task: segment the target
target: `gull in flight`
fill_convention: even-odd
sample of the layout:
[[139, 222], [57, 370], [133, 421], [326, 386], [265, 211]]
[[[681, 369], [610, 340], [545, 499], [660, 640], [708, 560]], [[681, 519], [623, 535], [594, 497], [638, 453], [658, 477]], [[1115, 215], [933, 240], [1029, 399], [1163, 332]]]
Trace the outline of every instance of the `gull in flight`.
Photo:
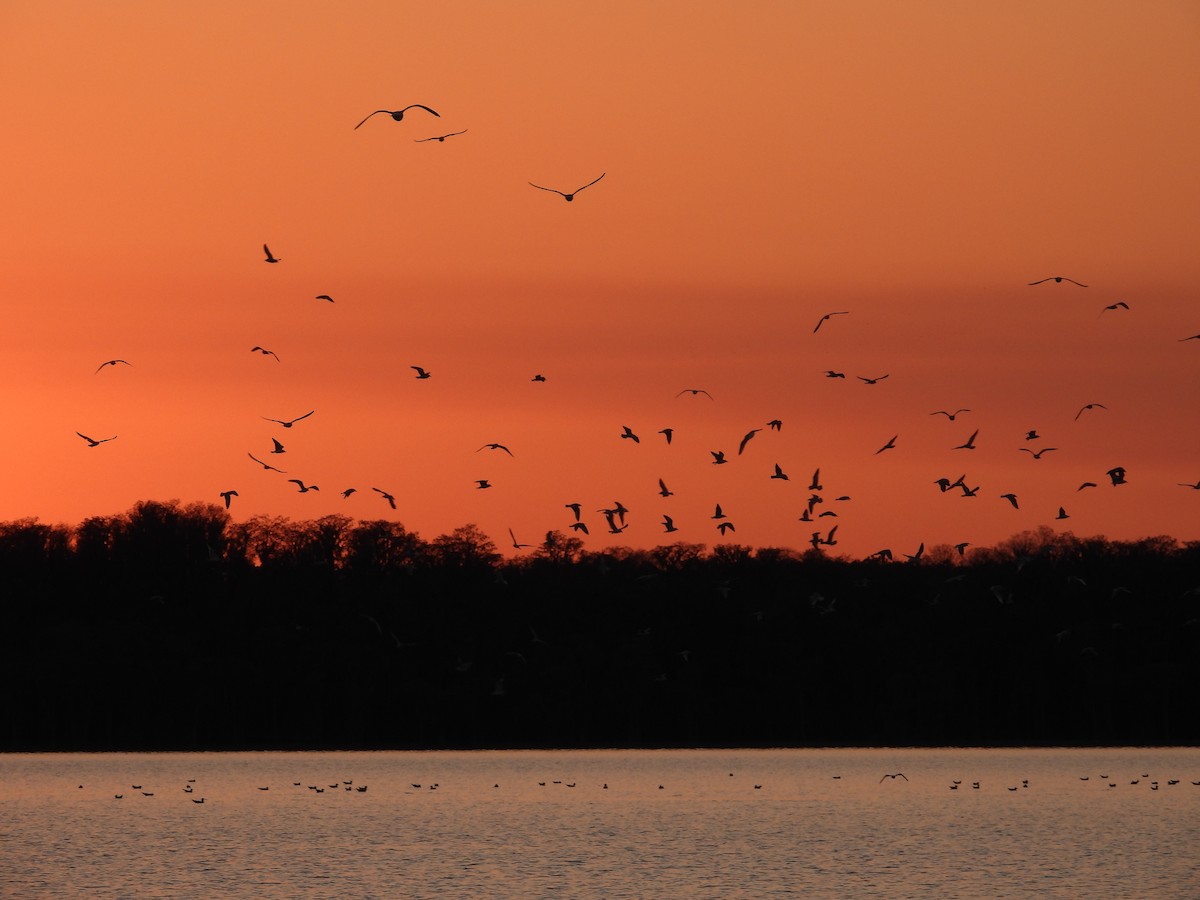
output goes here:
[[701, 394], [708, 396], [710, 400], [713, 399], [711, 394], [707, 390], [701, 389], [684, 389], [676, 394], [676, 398], [685, 394], [692, 394], [693, 396]]
[[1006, 499], [1010, 502], [1014, 509], [1019, 509], [1016, 493], [1010, 493], [1001, 494], [1000, 497]]
[[664, 514], [663, 519], [664, 533], [671, 533], [679, 529], [674, 525], [672, 517]]
[[738, 451], [738, 455], [741, 455], [746, 445], [757, 432], [761, 431], [761, 428], [756, 428], [751, 430], [744, 436], [739, 444]]
[[571, 523], [570, 528], [575, 531], [580, 531], [585, 534], [590, 534], [587, 524], [580, 521]]
[[1034, 459], [1040, 459], [1045, 452], [1056, 450], [1058, 448], [1052, 447], [1043, 448], [1035, 452], [1027, 448], [1018, 448], [1023, 452], [1030, 453]]
[[1183, 339], [1179, 339], [1180, 342], [1188, 341], [1193, 340], [1200, 340], [1200, 334], [1190, 336]]
[[1088, 481], [1084, 481], [1077, 489], [1077, 492], [1082, 490], [1086, 488], [1097, 487], [1096, 483]]
[[576, 522], [580, 521], [581, 504], [577, 502], [575, 503], [571, 503], [565, 504], [565, 507], [572, 510]]
[[1099, 315], [1102, 316], [1104, 311], [1111, 311], [1119, 309], [1124, 309], [1128, 310], [1129, 308], [1128, 304], [1123, 301], [1118, 301], [1118, 302], [1105, 306], [1101, 311]]
[[419, 104], [412, 104], [399, 110], [394, 111], [383, 109], [377, 110], [369, 115], [356, 125], [355, 130], [375, 115], [380, 114], [386, 114], [392, 117], [395, 121], [399, 122], [403, 120], [404, 113], [413, 108], [419, 108], [437, 117], [441, 115], [429, 107]]
[[264, 244], [263, 248], [265, 255], [265, 261], [268, 263], [276, 263], [280, 261], [278, 258], [274, 257], [269, 249], [268, 245]]
[[623, 439], [631, 439], [636, 443], [640, 443], [640, 439], [632, 430], [629, 426], [622, 426], [624, 432], [619, 436]]
[[1052, 281], [1059, 283], [1066, 281], [1081, 287], [1087, 287], [1087, 285], [1078, 282], [1066, 276], [1050, 276], [1028, 284], [1030, 286], [1037, 285], [1048, 281]]
[[721, 519], [728, 517], [724, 514], [720, 504], [715, 504], [715, 511], [711, 518], [716, 519]]
[[1123, 467], [1117, 466], [1107, 471], [1106, 474], [1109, 475], [1112, 485], [1119, 485], [1127, 483], [1125, 477], [1126, 471]]
[[1094, 408], [1107, 409], [1107, 407], [1099, 403], [1090, 403], [1083, 406], [1076, 414], [1075, 420], [1078, 420], [1082, 413], [1086, 411]]
[[869, 378], [862, 376], [855, 376], [858, 378], [866, 383], [866, 384], [871, 385], [875, 384], [880, 381], [889, 377], [889, 373], [875, 378]]
[[357, 489], [352, 487], [353, 488], [348, 488], [342, 491], [341, 493], [344, 499], [348, 498], [354, 493], [356, 493]]
[[1028, 430], [1025, 437], [1027, 441], [1031, 440], [1035, 440], [1040, 438], [1036, 430]]
[[777, 431], [781, 431], [782, 425], [782, 421], [778, 419], [773, 419], [766, 423], [771, 430]]
[[775, 472], [770, 477], [774, 479], [789, 480], [788, 474], [784, 473], [779, 464], [775, 462], [774, 466]]
[[77, 431], [76, 434], [88, 442], [88, 447], [95, 447], [102, 443], [113, 440], [118, 436], [114, 435], [113, 437], [100, 439], [94, 439]]
[[1055, 518], [1059, 520], [1069, 518], [1069, 516], [1061, 505], [1058, 510], [1058, 513]]
[[459, 135], [466, 133], [467, 129], [464, 130], [423, 139], [415, 139], [414, 142], [424, 142], [433, 141], [444, 142], [446, 138]]
[[281, 442], [274, 438], [272, 440], [274, 446], [270, 453], [275, 454], [281, 454], [287, 452]]
[[298, 492], [303, 493], [311, 491], [319, 491], [319, 487], [315, 485], [305, 485], [301, 479], [288, 479], [289, 483], [294, 483], [298, 485]]
[[980, 430], [976, 429], [971, 435], [965, 443], [954, 448], [955, 449], [975, 449], [975, 445], [974, 442]]
[[511, 456], [513, 456], [510, 449], [504, 445], [492, 442], [494, 443], [488, 443], [480, 447], [476, 452], [479, 452], [484, 449], [501, 450], [507, 453]]
[[431, 377], [431, 373], [428, 372], [419, 366], [409, 366], [417, 372], [416, 379], [427, 379]]
[[893, 774], [885, 774], [880, 778], [880, 784], [885, 779], [889, 778], [894, 780], [899, 777], [899, 778], [903, 778], [906, 782], [910, 780], [901, 772]]
[[511, 538], [514, 549], [518, 549], [527, 548], [532, 545], [518, 542], [513, 531], [510, 526], [508, 530]]
[[544, 375], [539, 373], [534, 375], [531, 380], [533, 382], [545, 382], [546, 378]]
[[316, 295], [315, 299], [328, 301], [328, 302], [332, 303], [334, 302], [332, 297], [326, 294], [322, 294], [320, 295]]
[[823, 485], [820, 484], [820, 468], [818, 468], [814, 471], [809, 488], [810, 491], [818, 491], [823, 490]]
[[394, 511], [396, 508], [395, 499], [393, 495], [376, 487], [371, 489], [382, 495]]
[[816, 333], [824, 322], [833, 316], [836, 315], [848, 314], [848, 311], [840, 311], [836, 312], [831, 312], [824, 315], [819, 319], [812, 332]]
[[723, 537], [727, 531], [737, 531], [732, 522], [721, 522], [716, 526]]
[[828, 378], [846, 378], [845, 373], [839, 372], [832, 370], [826, 370], [825, 375]]
[[123, 359], [114, 359], [103, 362], [96, 370], [94, 374], [98, 373], [107, 366], [114, 366], [119, 363], [129, 366], [132, 365]]
[[278, 420], [267, 417], [263, 417], [265, 420], [274, 422], [286, 428], [291, 428], [295, 423], [312, 415], [316, 411], [314, 410], [301, 416], [291, 420]]
[[710, 453], [713, 457], [713, 465], [724, 464], [727, 462], [724, 451], [710, 451]]
[[257, 463], [261, 465], [264, 469], [281, 473], [282, 474], [286, 474], [286, 472], [264, 462], [256, 457], [252, 454], [248, 452], [248, 456]]
[[1178, 485], [1190, 488], [1196, 490], [1200, 490], [1200, 480], [1196, 483], [1178, 483]]
[[476, 479], [477, 489], [486, 489], [492, 487], [488, 479]]
[[564, 197], [567, 202], [573, 201], [575, 194], [596, 183], [604, 177], [606, 173], [602, 173], [599, 177], [570, 193], [565, 193], [552, 188], [543, 187], [530, 182], [529, 184], [534, 187], [543, 190], [557, 193]]
[[942, 410], [934, 411], [929, 415], [939, 415], [937, 414], [945, 415], [951, 421], [955, 420], [958, 414], [971, 411], [970, 409], [964, 408], [960, 408], [952, 412]]
[[674, 429], [669, 427], [661, 430], [657, 433], [664, 435], [666, 440], [667, 445], [671, 443]]
[[232, 497], [239, 496], [237, 490], [230, 490], [221, 492], [220, 495], [224, 500], [226, 510], [230, 508]]
[[898, 437], [898, 434], [892, 437], [885, 445], [875, 452], [877, 455], [883, 452], [888, 449], [893, 449], [895, 446], [895, 442]]
[[663, 498], [673, 496], [674, 492], [670, 491], [662, 478], [658, 478], [659, 492]]
[[275, 357], [276, 361], [280, 361], [278, 356], [275, 352], [257, 345], [252, 348], [251, 352], [258, 352], [264, 355], [267, 355]]

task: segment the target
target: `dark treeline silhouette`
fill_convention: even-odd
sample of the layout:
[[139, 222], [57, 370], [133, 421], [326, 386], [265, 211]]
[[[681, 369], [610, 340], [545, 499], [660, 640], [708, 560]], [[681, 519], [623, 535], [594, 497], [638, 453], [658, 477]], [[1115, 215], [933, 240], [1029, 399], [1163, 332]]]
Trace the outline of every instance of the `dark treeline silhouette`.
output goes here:
[[939, 745], [1200, 745], [1200, 545], [1159, 537], [1133, 542], [1084, 539], [1043, 528], [961, 556], [951, 547], [932, 547], [918, 562], [842, 559], [811, 551], [677, 543], [646, 550], [589, 551], [581, 540], [554, 531], [519, 559], [505, 560], [479, 528], [469, 524], [427, 542], [398, 523], [330, 516], [302, 523], [265, 515], [236, 523], [216, 505], [146, 501], [120, 515], [89, 518], [73, 527], [23, 520], [0, 523], [0, 589], [4, 602], [0, 750], [181, 750], [185, 749]]

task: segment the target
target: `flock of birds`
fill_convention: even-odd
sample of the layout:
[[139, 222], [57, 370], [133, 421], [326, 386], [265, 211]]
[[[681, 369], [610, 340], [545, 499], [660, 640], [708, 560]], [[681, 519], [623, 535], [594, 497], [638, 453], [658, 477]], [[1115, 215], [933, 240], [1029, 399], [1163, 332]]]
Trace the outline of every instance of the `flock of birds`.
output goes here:
[[[368, 785], [348, 778], [312, 783], [296, 780], [290, 782], [290, 791], [295, 793], [299, 788], [310, 795], [368, 793]], [[1097, 774], [1097, 781], [1110, 789], [1116, 789], [1122, 782], [1135, 787], [1141, 785], [1153, 792], [1163, 787], [1171, 788], [1183, 784], [1180, 778], [1167, 778], [1162, 782], [1146, 772], [1118, 780], [1108, 773]], [[398, 785], [388, 782], [381, 795], [393, 796], [397, 791], [403, 795], [438, 791], [442, 786], [440, 782], [410, 781]], [[575, 789], [581, 786], [578, 780], [544, 778], [517, 786], [520, 791], [547, 788]], [[180, 796], [196, 804], [205, 804], [205, 795], [197, 790], [197, 778], [188, 778], [178, 792], [169, 787], [170, 796]], [[881, 785], [887, 782], [906, 785], [915, 783], [903, 772], [883, 772], [876, 784]], [[158, 789], [151, 789], [143, 783], [129, 785], [137, 793], [128, 795], [153, 798], [164, 792]], [[1002, 783], [1003, 790], [1014, 792], [1030, 788], [1030, 778], [1023, 778], [1016, 782]], [[751, 780], [744, 785], [754, 791], [762, 791], [768, 787], [763, 781]], [[582, 787], [602, 791], [611, 789], [608, 781], [602, 781]], [[969, 790], [987, 791], [982, 779], [969, 781]], [[966, 782], [960, 778], [953, 778], [946, 787], [950, 790], [959, 790]], [[273, 785], [254, 785], [254, 793], [268, 793]], [[126, 799], [126, 791], [122, 789], [112, 794], [114, 800]], [[850, 781], [839, 774], [831, 774], [828, 778], [837, 782]], [[1076, 776], [1079, 782], [1092, 782], [1090, 773]], [[489, 780], [491, 791], [502, 790], [500, 782]], [[667, 790], [666, 783], [655, 782], [654, 790]], [[932, 779], [918, 779], [917, 783], [932, 784]], [[1200, 780], [1192, 780], [1190, 785], [1200, 787]], [[735, 778], [735, 772], [728, 772], [728, 778]], [[860, 784], [869, 783], [860, 778], [855, 778]], [[618, 788], [630, 789], [629, 785], [618, 785]], [[77, 789], [84, 790], [84, 785], [80, 784]], [[640, 783], [632, 788], [644, 787]]]
[[[808, 487], [809, 495], [798, 518], [799, 523], [822, 524], [820, 520], [838, 517], [838, 512], [826, 503], [820, 468], [815, 469]], [[630, 526], [629, 508], [619, 501], [599, 508], [609, 534], [621, 534]], [[411, 104], [395, 110], [377, 109], [354, 126], [355, 131], [380, 114], [402, 123], [408, 113], [441, 118], [438, 112], [425, 104]], [[962, 474], [953, 479], [943, 476], [934, 481], [941, 492], [976, 498], [982, 488]], [[1036, 428], [1024, 435], [1028, 446], [1018, 448], [1036, 461], [1060, 448], [1044, 445]], [[591, 534], [580, 502], [564, 503], [572, 515], [563, 524], [576, 534]], [[837, 546], [837, 523], [826, 529], [811, 530], [808, 542], [815, 550]], [[717, 503], [710, 521], [722, 539], [737, 532], [735, 524]], [[784, 423], [778, 418], [746, 431], [737, 444], [736, 456], [741, 456], [750, 441], [765, 428], [778, 432]], [[558, 194], [570, 203], [582, 191], [602, 181], [603, 173], [570, 193], [530, 182], [532, 188]], [[291, 429], [316, 413], [315, 409], [291, 418], [261, 417], [282, 429]], [[1064, 275], [1052, 275], [1028, 283], [1031, 287], [1048, 283], [1074, 285], [1082, 289], [1089, 286]], [[1126, 469], [1118, 464], [1104, 472], [1113, 487], [1128, 484]], [[816, 334], [835, 317], [851, 315], [851, 310], [843, 309], [822, 314], [811, 331]], [[295, 485], [298, 493], [320, 492], [320, 485], [293, 476], [286, 481]], [[248, 457], [265, 471], [285, 475], [289, 472], [248, 451]], [[714, 403], [715, 397], [704, 388], [683, 388], [675, 397], [702, 397]], [[95, 437], [76, 431], [91, 449], [116, 440], [118, 435]], [[681, 530], [674, 516], [662, 513], [661, 534], [672, 535]], [[973, 410], [959, 407], [953, 410], [933, 410], [930, 416], [944, 416], [950, 423]], [[853, 376], [865, 386], [875, 386], [891, 377], [891, 373]], [[975, 451], [981, 429], [976, 428], [954, 451]], [[414, 142], [442, 141], [467, 133], [466, 128], [428, 137], [414, 138]], [[124, 358], [112, 358], [101, 363], [94, 372], [134, 365]], [[498, 451], [513, 457], [513, 451], [504, 443], [493, 441], [482, 444], [477, 451]], [[895, 450], [901, 437], [897, 432], [874, 451], [876, 456]], [[640, 445], [641, 436], [626, 424], [617, 436], [621, 440]], [[240, 493], [232, 487], [216, 492], [228, 510]], [[1020, 509], [1019, 495], [1010, 489], [995, 495], [1015, 509]], [[1105, 403], [1091, 402], [1080, 407], [1074, 417], [1077, 422], [1086, 412], [1107, 410]], [[725, 450], [709, 450], [712, 465], [725, 465], [731, 461]], [[398, 509], [394, 494], [379, 487], [371, 487], [394, 510]], [[791, 480], [781, 464], [775, 461], [770, 478], [779, 481]], [[435, 374], [421, 365], [412, 365], [416, 380], [427, 381]], [[278, 457], [287, 451], [280, 439], [272, 436], [272, 448], [264, 453]], [[283, 261], [264, 242], [264, 261], [273, 266]], [[1099, 314], [1129, 309], [1129, 303], [1120, 301], [1103, 306]], [[257, 344], [250, 351], [280, 361], [277, 352]], [[658, 493], [663, 499], [675, 495], [662, 477], [658, 479]], [[520, 541], [510, 527], [511, 546], [518, 551], [535, 546]], [[891, 549], [886, 547], [867, 557], [883, 560], [894, 559]], [[925, 553], [923, 542], [913, 554], [903, 554], [909, 562], [919, 562]], [[670, 445], [676, 429], [665, 427], [656, 432]], [[823, 371], [827, 379], [847, 379], [847, 373], [831, 369]], [[474, 480], [476, 490], [490, 489], [493, 483], [487, 477]], [[1057, 508], [1056, 520], [1070, 518], [1064, 503]], [[339, 488], [343, 499], [357, 493], [357, 487]], [[1097, 487], [1097, 481], [1084, 480], [1076, 491]], [[328, 294], [317, 294], [315, 299], [332, 304], [335, 299]], [[954, 545], [961, 556], [970, 543], [964, 541]], [[1200, 480], [1179, 485], [1200, 491]], [[546, 382], [546, 375], [539, 373], [532, 376], [532, 382]], [[1200, 333], [1179, 340], [1200, 340]], [[839, 495], [834, 503], [851, 499], [846, 495]]]

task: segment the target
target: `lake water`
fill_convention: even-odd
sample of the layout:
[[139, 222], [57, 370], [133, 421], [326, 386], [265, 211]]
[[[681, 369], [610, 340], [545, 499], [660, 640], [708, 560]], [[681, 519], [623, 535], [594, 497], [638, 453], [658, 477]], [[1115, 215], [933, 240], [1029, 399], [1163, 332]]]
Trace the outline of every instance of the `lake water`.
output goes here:
[[130, 754], [0, 754], [0, 896], [16, 898], [639, 898], [1198, 898], [1200, 886], [1200, 749], [902, 749]]

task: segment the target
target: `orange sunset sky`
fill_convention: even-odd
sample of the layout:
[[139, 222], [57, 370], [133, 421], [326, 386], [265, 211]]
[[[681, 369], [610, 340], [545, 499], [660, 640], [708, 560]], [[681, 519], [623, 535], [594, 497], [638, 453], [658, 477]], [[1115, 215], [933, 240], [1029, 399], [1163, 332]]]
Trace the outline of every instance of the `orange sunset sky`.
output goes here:
[[[839, 526], [833, 553], [854, 557], [962, 541], [983, 547], [1044, 524], [1082, 536], [1199, 538], [1200, 470], [1200, 338], [1200, 234], [1200, 6], [1190, 0], [1022, 2], [530, 2], [7, 2], [0, 3], [3, 214], [0, 517], [72, 524], [147, 500], [214, 501], [235, 488], [232, 516], [394, 518], [427, 540], [474, 522], [506, 550], [571, 526], [566, 503], [581, 502], [588, 550], [674, 542], [806, 548], [813, 532]], [[827, 517], [801, 522], [817, 467]], [[627, 506], [627, 530], [610, 534], [600, 508]], [[934, 480], [962, 476], [978, 495], [940, 491]], [[529, 182], [567, 192], [606, 174], [570, 202]], [[371, 111], [424, 103], [397, 122]], [[712, 516], [719, 503], [736, 530], [722, 537]], [[1129, 483], [1114, 487], [1105, 472], [1119, 465]], [[289, 430], [270, 423], [315, 410]], [[76, 433], [115, 439], [90, 448]], [[301, 495], [291, 477], [321, 488]], [[265, 471], [248, 452], [287, 472]], [[395, 512], [372, 487], [394, 494]]]

